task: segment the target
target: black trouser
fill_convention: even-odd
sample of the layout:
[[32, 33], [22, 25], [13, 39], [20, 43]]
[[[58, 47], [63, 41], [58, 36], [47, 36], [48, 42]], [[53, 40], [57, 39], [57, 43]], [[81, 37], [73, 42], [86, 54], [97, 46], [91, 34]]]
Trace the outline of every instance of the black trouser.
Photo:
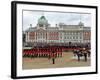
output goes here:
[[78, 61], [80, 61], [80, 55], [78, 53], [77, 57], [78, 55]]
[[85, 61], [87, 61], [87, 54], [84, 55]]
[[55, 64], [55, 60], [56, 59], [52, 58], [53, 64]]

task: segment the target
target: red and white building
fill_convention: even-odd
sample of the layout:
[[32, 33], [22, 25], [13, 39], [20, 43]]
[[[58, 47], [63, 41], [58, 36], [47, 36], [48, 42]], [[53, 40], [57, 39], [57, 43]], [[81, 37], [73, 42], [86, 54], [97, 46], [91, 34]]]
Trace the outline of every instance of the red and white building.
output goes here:
[[38, 20], [38, 22], [36, 26], [34, 28], [31, 24], [29, 28], [29, 30], [28, 28], [25, 32], [25, 42], [28, 43], [70, 43], [68, 42], [77, 43], [89, 43], [91, 39], [91, 27], [89, 27], [83, 26], [85, 25], [81, 22], [80, 21], [78, 25], [67, 25], [63, 23], [55, 24], [55, 25], [54, 27], [50, 26], [50, 23], [49, 25], [47, 18], [46, 20], [45, 16], [41, 16]]

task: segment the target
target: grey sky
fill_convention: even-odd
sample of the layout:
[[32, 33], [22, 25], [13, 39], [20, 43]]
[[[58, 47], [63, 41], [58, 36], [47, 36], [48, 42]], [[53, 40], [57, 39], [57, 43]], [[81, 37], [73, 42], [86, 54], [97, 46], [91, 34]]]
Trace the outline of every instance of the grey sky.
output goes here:
[[31, 23], [34, 28], [37, 24], [39, 18], [43, 15], [45, 16], [48, 21], [49, 25], [50, 23], [52, 27], [55, 27], [55, 24], [64, 23], [70, 25], [77, 25], [80, 21], [84, 23], [84, 25], [90, 27], [91, 25], [91, 14], [84, 14], [80, 13], [82, 14], [78, 13], [71, 13], [67, 12], [69, 13], [65, 13], [61, 12], [63, 13], [59, 12], [50, 12], [36, 11], [23, 11], [23, 30], [25, 30], [30, 27], [29, 26]]

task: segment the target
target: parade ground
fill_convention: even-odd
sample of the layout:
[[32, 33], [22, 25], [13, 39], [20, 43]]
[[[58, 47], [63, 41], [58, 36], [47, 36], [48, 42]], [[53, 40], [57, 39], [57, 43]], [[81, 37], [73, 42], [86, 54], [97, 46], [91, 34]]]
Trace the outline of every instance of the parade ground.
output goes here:
[[49, 68], [56, 68], [71, 67], [81, 67], [90, 66], [91, 64], [91, 60], [89, 57], [86, 62], [85, 60], [84, 62], [84, 56], [83, 58], [82, 56], [80, 61], [77, 60], [77, 56], [75, 57], [74, 58], [73, 52], [69, 51], [71, 52], [61, 52], [63, 53], [62, 57], [59, 57], [55, 58], [55, 64], [52, 63], [52, 59], [44, 58], [27, 58], [23, 57], [23, 59], [22, 64], [23, 62], [22, 67], [24, 69], [34, 69]]

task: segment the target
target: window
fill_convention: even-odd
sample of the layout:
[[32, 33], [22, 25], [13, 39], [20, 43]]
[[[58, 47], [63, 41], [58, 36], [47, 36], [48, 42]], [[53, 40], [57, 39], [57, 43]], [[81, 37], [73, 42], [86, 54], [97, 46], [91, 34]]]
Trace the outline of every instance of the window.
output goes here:
[[81, 39], [82, 39], [81, 35], [80, 38]]
[[74, 35], [73, 38], [74, 39], [75, 39]]

